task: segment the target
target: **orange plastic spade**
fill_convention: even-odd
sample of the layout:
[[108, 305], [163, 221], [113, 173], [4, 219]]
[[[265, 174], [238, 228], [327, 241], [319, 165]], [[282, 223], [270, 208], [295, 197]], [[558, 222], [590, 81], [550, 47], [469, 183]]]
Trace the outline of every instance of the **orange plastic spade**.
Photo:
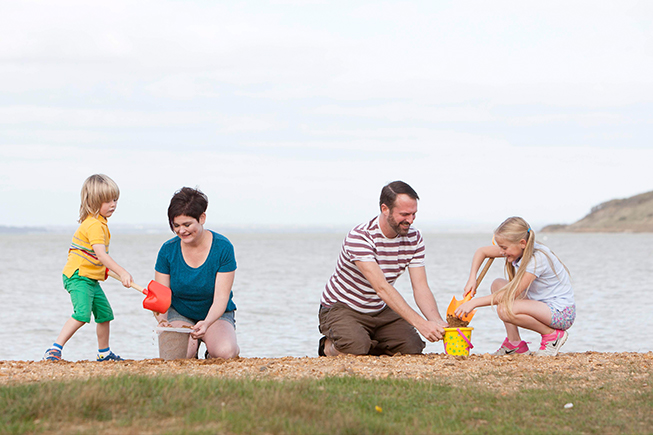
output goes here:
[[[157, 313], [164, 313], [168, 311], [171, 303], [171, 290], [167, 287], [155, 281], [151, 281], [148, 286], [144, 288], [134, 283], [131, 284], [131, 287], [141, 292], [146, 296], [143, 302], [143, 308], [150, 310]], [[107, 276], [110, 276], [120, 281], [119, 275], [107, 268]]]
[[[475, 289], [473, 292], [469, 292], [460, 302], [454, 296], [452, 300], [447, 309], [447, 315], [450, 315], [456, 317], [454, 313], [458, 307], [464, 303], [469, 301], [475, 295]], [[478, 277], [476, 281], [476, 288], [478, 288], [483, 279], [490, 267], [494, 260], [494, 258], [489, 258], [486, 263], [484, 267]], [[473, 310], [473, 311], [461, 317], [462, 321], [468, 322], [472, 319], [476, 311], [477, 310]]]

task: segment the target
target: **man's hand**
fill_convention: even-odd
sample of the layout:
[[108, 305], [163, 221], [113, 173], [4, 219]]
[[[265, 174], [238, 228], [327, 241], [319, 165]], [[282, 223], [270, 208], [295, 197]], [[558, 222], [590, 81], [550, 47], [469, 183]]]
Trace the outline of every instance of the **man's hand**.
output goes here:
[[441, 321], [427, 321], [425, 320], [417, 329], [421, 335], [429, 341], [433, 342], [441, 340], [444, 334], [444, 327], [448, 326], [447, 322]]

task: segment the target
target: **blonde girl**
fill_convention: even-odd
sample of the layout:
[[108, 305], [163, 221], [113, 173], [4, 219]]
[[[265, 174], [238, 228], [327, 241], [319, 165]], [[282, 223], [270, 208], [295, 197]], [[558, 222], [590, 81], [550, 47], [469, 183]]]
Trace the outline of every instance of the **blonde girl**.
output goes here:
[[476, 291], [475, 278], [481, 265], [486, 258], [506, 257], [505, 269], [508, 279], [496, 279], [491, 286], [492, 295], [474, 298], [459, 307], [456, 311], [456, 316], [463, 316], [478, 307], [497, 305], [497, 313], [505, 325], [507, 336], [503, 343], [494, 355], [504, 355], [516, 353], [527, 353], [529, 349], [527, 343], [522, 340], [519, 333], [519, 327], [538, 332], [542, 337], [539, 349], [534, 354], [542, 356], [555, 356], [568, 337], [567, 329], [572, 326], [576, 314], [573, 290], [571, 284], [568, 270], [551, 250], [535, 241], [535, 233], [527, 222], [519, 217], [511, 217], [505, 221], [494, 231], [494, 245], [479, 248], [474, 255], [469, 279], [465, 287], [464, 294]]
[[70, 295], [73, 307], [73, 314], [66, 322], [56, 340], [43, 356], [45, 360], [56, 361], [61, 360], [63, 347], [76, 331], [91, 320], [92, 313], [97, 325], [96, 330], [98, 345], [97, 361], [122, 360], [119, 356], [113, 353], [109, 347], [110, 321], [114, 319], [113, 312], [104, 292], [98, 282], [104, 281], [107, 268], [117, 273], [124, 287], [130, 287], [133, 277], [109, 256], [110, 234], [106, 220], [115, 212], [120, 192], [115, 182], [106, 175], [96, 174], [87, 178], [82, 186], [79, 220], [80, 225], [74, 235], [69, 250], [67, 262], [63, 270], [63, 279], [64, 287]]

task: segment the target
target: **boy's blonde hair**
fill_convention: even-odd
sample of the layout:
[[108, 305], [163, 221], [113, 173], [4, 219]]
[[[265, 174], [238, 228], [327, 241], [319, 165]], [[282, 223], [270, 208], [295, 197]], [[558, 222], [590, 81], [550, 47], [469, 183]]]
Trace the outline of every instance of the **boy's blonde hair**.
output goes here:
[[[498, 306], [503, 308], [508, 316], [513, 317], [512, 305], [517, 296], [517, 293], [521, 282], [526, 272], [527, 267], [531, 261], [536, 261], [534, 254], [537, 251], [542, 252], [546, 257], [555, 273], [555, 268], [551, 259], [545, 251], [535, 248], [535, 233], [527, 222], [522, 217], [511, 217], [507, 219], [495, 230], [494, 235], [510, 243], [515, 244], [519, 243], [522, 239], [526, 241], [526, 245], [523, 252], [518, 270], [516, 272], [513, 263], [506, 260], [505, 266], [505, 270], [509, 283], [492, 297], [498, 298]], [[524, 297], [529, 290], [525, 290]], [[563, 267], [569, 272], [564, 264]]]
[[119, 198], [120, 192], [116, 183], [109, 177], [103, 174], [95, 174], [88, 177], [83, 184], [81, 192], [81, 202], [79, 216], [79, 223], [82, 223], [87, 217], [92, 216], [98, 217], [102, 204]]

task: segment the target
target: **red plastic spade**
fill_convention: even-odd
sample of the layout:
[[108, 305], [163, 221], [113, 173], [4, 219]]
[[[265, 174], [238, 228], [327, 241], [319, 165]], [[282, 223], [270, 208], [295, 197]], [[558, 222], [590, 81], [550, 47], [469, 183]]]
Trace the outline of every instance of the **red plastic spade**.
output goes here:
[[[171, 290], [167, 287], [153, 280], [148, 285], [146, 289], [134, 283], [131, 284], [131, 288], [138, 290], [146, 296], [143, 302], [143, 308], [150, 310], [157, 313], [164, 313], [168, 311], [171, 303]], [[120, 281], [119, 275], [107, 268], [107, 276], [109, 276]]]

